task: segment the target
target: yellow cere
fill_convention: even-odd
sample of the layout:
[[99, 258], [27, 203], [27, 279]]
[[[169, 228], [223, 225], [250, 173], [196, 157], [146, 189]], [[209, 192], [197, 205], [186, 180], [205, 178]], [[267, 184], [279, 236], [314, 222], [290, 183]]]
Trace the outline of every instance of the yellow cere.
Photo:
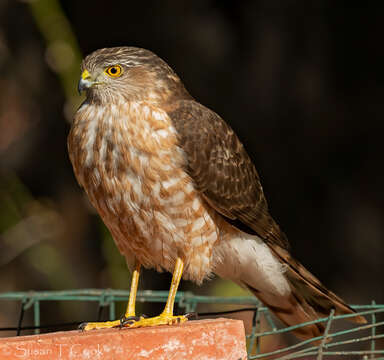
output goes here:
[[111, 77], [117, 77], [121, 76], [122, 72], [122, 67], [119, 65], [112, 65], [105, 69], [106, 74], [110, 76]]
[[81, 75], [81, 78], [84, 80], [89, 78], [90, 76], [90, 72], [89, 74], [88, 70], [84, 70]]

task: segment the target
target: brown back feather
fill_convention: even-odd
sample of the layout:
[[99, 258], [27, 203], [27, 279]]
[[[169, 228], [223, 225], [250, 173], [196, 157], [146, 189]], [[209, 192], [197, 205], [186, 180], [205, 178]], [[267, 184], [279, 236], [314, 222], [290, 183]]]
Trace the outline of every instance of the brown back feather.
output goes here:
[[225, 121], [211, 110], [192, 100], [181, 100], [168, 107], [167, 111], [177, 131], [179, 138], [179, 144], [187, 156], [187, 171], [193, 180], [197, 189], [201, 192], [208, 203], [230, 223], [244, 232], [257, 235], [267, 242], [277, 244], [285, 249], [289, 248], [288, 240], [268, 212], [268, 207], [256, 169], [237, 136]]

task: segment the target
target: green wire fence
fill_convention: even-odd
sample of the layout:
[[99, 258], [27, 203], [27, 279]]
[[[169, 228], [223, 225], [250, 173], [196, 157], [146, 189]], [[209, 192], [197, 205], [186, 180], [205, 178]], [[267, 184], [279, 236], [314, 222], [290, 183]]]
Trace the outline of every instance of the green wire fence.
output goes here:
[[[346, 319], [354, 315], [345, 315], [335, 316], [333, 310], [328, 317], [290, 327], [278, 327], [269, 311], [255, 297], [225, 297], [201, 296], [188, 292], [178, 292], [176, 296], [176, 304], [187, 313], [196, 312], [198, 305], [207, 304], [216, 304], [238, 306], [243, 306], [243, 308], [228, 311], [213, 313], [198, 313], [202, 316], [220, 315], [242, 311], [253, 311], [251, 332], [247, 336], [248, 359], [315, 359], [319, 360], [331, 358], [360, 359], [366, 360], [371, 359], [384, 360], [384, 349], [376, 340], [384, 338], [384, 334], [378, 333], [378, 328], [384, 325], [384, 321], [377, 321], [377, 315], [384, 312], [384, 305], [375, 304], [351, 306], [360, 314], [366, 317], [369, 323], [344, 330], [339, 330], [332, 332], [331, 328], [337, 320]], [[127, 302], [129, 295], [129, 291], [108, 289], [104, 290], [94, 289], [77, 290], [33, 292], [20, 292], [0, 293], [0, 301], [19, 301], [21, 310], [18, 327], [18, 335], [20, 330], [33, 328], [37, 334], [42, 327], [40, 320], [40, 306], [42, 302], [53, 301], [82, 301], [97, 302], [100, 309], [109, 307], [109, 319], [117, 319], [116, 302]], [[326, 325], [325, 335], [308, 340], [298, 342], [293, 345], [288, 346], [261, 354], [261, 342], [262, 338], [286, 333], [303, 326], [323, 321]], [[137, 302], [153, 303], [167, 301], [168, 291], [139, 291], [137, 295]], [[34, 327], [21, 327], [24, 314], [28, 309], [33, 309]], [[269, 331], [262, 331], [260, 326], [262, 316], [269, 327]], [[354, 343], [354, 349], [344, 349]], [[318, 341], [320, 345], [313, 345], [313, 341]], [[11, 328], [0, 328], [0, 330], [10, 330]]]

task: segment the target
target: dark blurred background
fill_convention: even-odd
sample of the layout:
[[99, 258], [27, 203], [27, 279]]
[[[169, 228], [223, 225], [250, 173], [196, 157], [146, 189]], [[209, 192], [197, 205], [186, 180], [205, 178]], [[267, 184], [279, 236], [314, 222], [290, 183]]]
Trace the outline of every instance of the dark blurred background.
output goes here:
[[[123, 260], [75, 180], [67, 154], [66, 141], [70, 120], [81, 99], [76, 92], [81, 57], [98, 48], [125, 45], [144, 47], [154, 51], [173, 67], [194, 97], [221, 115], [237, 132], [257, 166], [272, 214], [288, 235], [295, 256], [328, 286], [351, 303], [383, 302], [384, 215], [383, 110], [382, 102], [384, 87], [383, 52], [383, 2], [370, 2], [366, 5], [353, 6], [348, 1], [292, 1], [288, 0], [220, 1], [115, 1], [39, 0], [31, 1], [0, 0], [0, 291], [85, 288], [129, 288], [130, 279]], [[185, 281], [182, 288], [198, 292], [226, 295], [241, 293], [233, 285], [212, 281], [199, 290]], [[170, 276], [146, 271], [140, 284], [141, 289], [168, 289]], [[51, 323], [58, 319], [87, 318], [91, 310], [77, 307], [50, 316]], [[19, 309], [10, 304], [0, 310], [0, 323], [14, 324]]]

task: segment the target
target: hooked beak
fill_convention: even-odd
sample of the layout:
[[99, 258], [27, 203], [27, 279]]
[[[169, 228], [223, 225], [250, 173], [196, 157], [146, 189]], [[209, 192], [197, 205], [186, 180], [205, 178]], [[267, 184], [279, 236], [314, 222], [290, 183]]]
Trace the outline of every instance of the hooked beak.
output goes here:
[[91, 76], [88, 70], [84, 70], [81, 75], [81, 77], [78, 84], [78, 91], [80, 95], [84, 90], [88, 89], [94, 85], [95, 83], [91, 78]]

